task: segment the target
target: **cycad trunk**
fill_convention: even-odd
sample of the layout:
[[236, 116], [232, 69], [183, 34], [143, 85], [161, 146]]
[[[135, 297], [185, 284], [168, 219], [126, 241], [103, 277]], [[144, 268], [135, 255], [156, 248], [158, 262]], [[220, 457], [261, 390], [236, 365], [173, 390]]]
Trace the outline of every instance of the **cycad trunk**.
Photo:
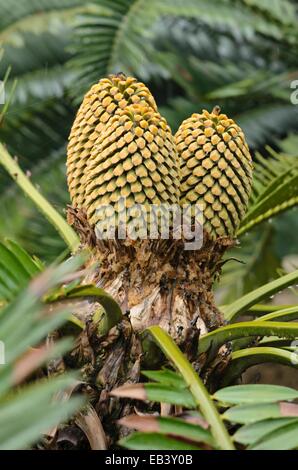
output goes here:
[[[200, 335], [212, 330], [223, 324], [223, 317], [215, 305], [212, 287], [220, 272], [223, 254], [233, 243], [232, 239], [224, 237], [213, 240], [204, 232], [204, 242], [201, 249], [192, 251], [185, 249], [184, 240], [97, 240], [82, 210], [68, 208], [68, 219], [81, 237], [82, 247], [87, 246], [93, 251], [88, 265], [96, 263], [98, 267], [85, 278], [85, 283], [93, 283], [109, 292], [122, 308], [123, 320], [104, 337], [98, 338], [96, 326], [87, 321], [87, 328], [81, 339], [88, 345], [83, 369], [86, 381], [94, 384], [99, 392], [97, 403], [97, 410], [113, 442], [119, 437], [115, 429], [115, 420], [132, 412], [131, 406], [109, 397], [109, 391], [115, 387], [125, 383], [138, 381], [141, 367], [161, 367], [163, 359], [143, 333], [149, 325], [159, 325], [170, 334], [193, 362], [198, 372], [204, 365], [204, 358], [199, 358], [196, 352]], [[98, 305], [88, 308], [90, 320]]]

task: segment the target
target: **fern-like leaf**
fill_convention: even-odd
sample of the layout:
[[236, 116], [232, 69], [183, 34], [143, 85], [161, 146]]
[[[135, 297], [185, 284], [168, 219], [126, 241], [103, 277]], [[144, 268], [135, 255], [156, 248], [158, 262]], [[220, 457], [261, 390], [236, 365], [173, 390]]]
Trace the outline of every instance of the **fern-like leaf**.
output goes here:
[[246, 215], [242, 221], [238, 234], [241, 235], [262, 222], [269, 219], [298, 204], [298, 159], [294, 157], [288, 157], [284, 155], [280, 155], [269, 149], [270, 154], [270, 158], [265, 158], [257, 154], [257, 162], [255, 166], [253, 193], [250, 206]]
[[[239, 36], [251, 37], [256, 31], [270, 37], [287, 40], [287, 35], [284, 29], [284, 21], [277, 14], [278, 9], [274, 9], [274, 15], [268, 15], [269, 7], [264, 4], [262, 8], [244, 1], [238, 2], [236, 6], [233, 1], [209, 0], [207, 4], [206, 0], [153, 0], [149, 2], [145, 0], [96, 0], [85, 14], [80, 15], [76, 31], [76, 39], [73, 46], [76, 56], [71, 62], [78, 73], [78, 88], [74, 91], [84, 91], [101, 76], [121, 71], [145, 77], [151, 55], [159, 47], [153, 43], [156, 36], [156, 24], [165, 17], [180, 17], [196, 19], [205, 24], [217, 29], [221, 27], [225, 28]], [[287, 7], [288, 17], [293, 22], [292, 10], [289, 3]]]

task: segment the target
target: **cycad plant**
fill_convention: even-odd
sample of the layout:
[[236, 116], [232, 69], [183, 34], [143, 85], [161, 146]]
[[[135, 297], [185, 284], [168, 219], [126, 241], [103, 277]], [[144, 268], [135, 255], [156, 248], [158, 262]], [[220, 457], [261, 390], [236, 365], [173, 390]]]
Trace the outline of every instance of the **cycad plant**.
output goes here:
[[[297, 448], [297, 408], [290, 401], [297, 398], [297, 391], [281, 387], [238, 384], [243, 372], [252, 365], [275, 362], [296, 368], [297, 305], [275, 307], [265, 303], [278, 292], [297, 284], [298, 270], [280, 276], [275, 264], [250, 287], [236, 289], [226, 297], [224, 305], [219, 305], [214, 296], [214, 285], [229, 284], [246, 276], [249, 267], [235, 264], [239, 253], [250, 262], [246, 237], [241, 237], [241, 247], [237, 246], [239, 236], [247, 235], [255, 242], [253, 229], [259, 230], [264, 238], [261, 250], [265, 247], [272, 218], [297, 205], [297, 159], [277, 149], [263, 149], [264, 156], [250, 151], [268, 141], [269, 126], [262, 113], [269, 101], [284, 108], [284, 74], [295, 62], [284, 50], [288, 44], [297, 47], [293, 2], [279, 1], [269, 13], [267, 2], [240, 2], [231, 10], [231, 2], [207, 2], [201, 1], [173, 2], [101, 1], [88, 4], [89, 11], [79, 18], [74, 56], [70, 64], [79, 76], [64, 97], [63, 104], [70, 98], [70, 115], [74, 118], [74, 103], [87, 91], [72, 125], [66, 118], [70, 132], [67, 154], [67, 179], [71, 203], [67, 207], [68, 224], [24, 173], [10, 154], [14, 150], [9, 138], [9, 114], [15, 105], [5, 110], [1, 137], [8, 146], [0, 145], [0, 163], [61, 236], [72, 254], [82, 251], [89, 253], [79, 273], [61, 278], [59, 268], [55, 285], [42, 292], [43, 309], [52, 313], [66, 306], [69, 315], [65, 324], [53, 323], [56, 332], [47, 339], [52, 344], [70, 334], [75, 337], [72, 347], [54, 349], [56, 360], [48, 363], [47, 374], [58, 375], [70, 369], [81, 370], [81, 391], [89, 400], [88, 406], [59, 427], [55, 415], [24, 442], [4, 441], [3, 447], [23, 446], [39, 439], [39, 448], [59, 448], [62, 433], [65, 442], [79, 427], [87, 437], [74, 445], [102, 449], [123, 445], [131, 448], [172, 449]], [[228, 53], [221, 50], [217, 34], [212, 36], [213, 63], [198, 60], [203, 51], [182, 61], [184, 43], [181, 38], [164, 37], [165, 51], [156, 50], [155, 39], [164, 35], [164, 25], [178, 20], [177, 29], [197, 30], [202, 23], [201, 34], [209, 39], [210, 28], [220, 23], [227, 45], [236, 42], [228, 27], [232, 22], [243, 43], [240, 49], [227, 47]], [[0, 279], [3, 318], [20, 285], [25, 286], [41, 265], [30, 259], [31, 272], [17, 264], [29, 258], [17, 245], [10, 244], [1, 248]], [[270, 70], [263, 63], [258, 78], [244, 81], [242, 67], [230, 67], [237, 57], [266, 47], [278, 39], [284, 44]], [[204, 215], [203, 230], [196, 239], [193, 231], [177, 236], [174, 217], [168, 217], [169, 208], [187, 205], [191, 206], [187, 221], [192, 229], [197, 220], [196, 203]], [[147, 84], [123, 73], [132, 71], [148, 79], [155, 91], [157, 81], [167, 83], [166, 89], [184, 89], [175, 100], [172, 96], [158, 108], [159, 92], [152, 94]], [[250, 100], [252, 95], [257, 103], [264, 98], [257, 132], [250, 132], [242, 115], [232, 119], [243, 102], [246, 119], [258, 113]], [[123, 213], [129, 223], [138, 217], [138, 226], [130, 233], [122, 230]], [[27, 297], [22, 294], [14, 315], [20, 316]], [[224, 61], [228, 72], [221, 77], [215, 62]], [[269, 93], [261, 92], [265, 68]], [[150, 211], [153, 205], [161, 211], [152, 221]], [[36, 342], [43, 340], [48, 331], [46, 324]], [[132, 428], [146, 432], [127, 437]], [[28, 299], [34, 299], [35, 291], [29, 286]], [[163, 228], [169, 222], [168, 237], [163, 237]], [[36, 340], [28, 335], [27, 349]], [[139, 384], [142, 369], [147, 381]], [[48, 434], [50, 439], [41, 441], [41, 434]], [[149, 66], [148, 57], [154, 61], [155, 67]], [[3, 332], [8, 339], [11, 329]], [[286, 134], [281, 128], [276, 136]], [[154, 234], [147, 231], [154, 225]], [[260, 34], [266, 39], [260, 44]], [[190, 41], [195, 49], [196, 39]]]
[[[138, 384], [141, 368], [149, 364], [159, 366], [163, 361], [145, 330], [160, 332], [162, 349], [177, 348], [162, 330], [151, 330], [151, 325], [161, 325], [180, 346], [185, 356], [178, 368], [195, 394], [195, 404], [199, 407], [212, 431], [206, 445], [231, 449], [234, 445], [219, 417], [217, 408], [208, 395], [235, 382], [249, 366], [264, 362], [276, 362], [296, 367], [295, 354], [290, 342], [297, 338], [297, 324], [290, 321], [297, 317], [297, 306], [291, 306], [239, 324], [236, 319], [243, 313], [254, 315], [258, 303], [283, 289], [296, 283], [298, 278], [297, 271], [281, 277], [225, 306], [217, 308], [212, 293], [213, 282], [220, 277], [223, 253], [234, 244], [234, 238], [247, 204], [251, 184], [252, 164], [245, 138], [240, 128], [217, 108], [210, 113], [195, 114], [183, 123], [174, 139], [165, 121], [158, 114], [155, 102], [147, 88], [136, 80], [120, 74], [100, 81], [86, 96], [72, 128], [68, 152], [68, 181], [73, 204], [68, 210], [69, 221], [78, 232], [82, 247], [91, 253], [81, 277], [81, 285], [65, 287], [49, 295], [46, 300], [68, 305], [78, 328], [75, 348], [64, 356], [64, 364], [81, 369], [84, 381], [92, 387], [91, 404], [106, 432], [105, 441], [114, 446], [119, 436], [115, 421], [120, 418], [122, 423], [132, 427], [128, 417], [133, 407], [118, 400], [121, 395], [153, 400], [156, 395], [133, 393], [126, 383]], [[97, 228], [100, 221], [96, 204], [111, 202], [109, 208], [116, 207], [121, 196], [127, 196], [125, 209], [129, 209], [142, 198], [145, 208], [144, 222], [148, 222], [146, 210], [154, 203], [160, 206], [188, 198], [192, 202], [202, 202], [207, 222], [201, 248], [189, 251], [170, 233], [169, 240], [164, 240], [159, 232], [156, 239], [130, 238], [99, 239]], [[274, 172], [261, 187], [256, 179], [255, 197], [248, 211], [252, 220], [243, 227], [246, 231], [261, 220], [258, 208], [262, 203], [265, 209], [261, 214], [265, 219], [285, 208], [286, 191], [269, 192], [271, 181], [280, 177]], [[2, 149], [2, 162], [16, 180], [64, 236], [73, 251], [78, 243], [69, 226], [65, 225], [26, 179], [8, 153]], [[181, 412], [178, 408], [165, 407], [162, 412], [174, 417]], [[179, 390], [176, 405], [185, 404], [185, 398], [179, 386]], [[266, 174], [266, 164], [260, 159], [259, 169]], [[150, 406], [142, 409], [142, 413], [149, 414], [155, 410]], [[103, 291], [102, 286], [115, 297], [119, 305]], [[140, 390], [140, 385], [132, 385], [132, 390]], [[133, 445], [134, 438], [129, 438], [127, 445]], [[289, 177], [295, 171], [290, 164]], [[192, 366], [186, 362], [185, 355], [191, 360]], [[21, 178], [16, 178], [16, 171], [20, 172]], [[197, 447], [192, 442], [187, 448]], [[104, 222], [110, 214], [105, 212]]]

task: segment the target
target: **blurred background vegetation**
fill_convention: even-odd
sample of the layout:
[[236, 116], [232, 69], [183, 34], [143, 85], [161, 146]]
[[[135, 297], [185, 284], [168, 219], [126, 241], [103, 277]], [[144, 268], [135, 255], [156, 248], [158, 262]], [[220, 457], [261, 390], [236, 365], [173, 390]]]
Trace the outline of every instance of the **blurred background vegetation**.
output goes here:
[[[0, 138], [52, 204], [62, 213], [69, 202], [65, 174], [67, 137], [80, 101], [90, 85], [109, 73], [122, 72], [133, 75], [146, 82], [156, 98], [161, 112], [167, 119], [174, 132], [185, 117], [204, 108], [211, 110], [216, 103], [243, 128], [253, 155], [261, 154], [266, 158], [274, 153], [293, 159], [298, 159], [298, 105], [291, 104], [292, 82], [298, 79], [298, 37], [296, 0], [101, 0], [89, 2], [74, 0], [0, 0], [0, 48], [2, 56], [0, 64], [0, 80], [10, 70], [6, 88], [6, 96], [15, 85], [12, 101], [0, 125]], [[298, 224], [296, 199], [294, 203], [286, 206], [287, 210], [260, 224], [239, 239], [242, 250], [236, 249], [232, 255], [241, 260], [227, 263], [222, 281], [225, 291], [225, 300], [231, 300], [275, 277], [296, 262], [298, 254], [297, 240]], [[0, 238], [9, 237], [18, 241], [28, 250], [49, 263], [67, 249], [59, 236], [4, 172], [0, 169]]]

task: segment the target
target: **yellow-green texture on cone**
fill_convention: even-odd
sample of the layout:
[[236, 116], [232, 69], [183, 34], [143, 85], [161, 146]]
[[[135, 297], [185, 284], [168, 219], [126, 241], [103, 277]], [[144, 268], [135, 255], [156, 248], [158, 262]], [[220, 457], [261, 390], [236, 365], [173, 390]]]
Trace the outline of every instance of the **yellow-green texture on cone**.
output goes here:
[[125, 198], [125, 204], [127, 208], [140, 204], [148, 207], [152, 204], [179, 204], [179, 188], [180, 184], [178, 156], [171, 131], [164, 118], [145, 103], [130, 105], [113, 117], [98, 138], [92, 150], [83, 181], [85, 188], [85, 204], [87, 212], [87, 218], [92, 225], [98, 222], [98, 208], [106, 204], [116, 205], [120, 198]]
[[175, 141], [180, 159], [181, 183], [180, 187], [181, 197], [181, 204], [194, 204], [198, 203], [202, 205], [204, 220], [204, 227], [213, 238], [221, 236], [233, 236], [237, 229], [246, 211], [252, 183], [252, 161], [243, 131], [233, 120], [220, 113], [220, 109], [216, 107], [211, 113], [203, 109], [202, 114], [194, 114], [181, 124], [175, 136]]
[[82, 178], [85, 172], [87, 164], [97, 140], [101, 134], [110, 124], [110, 120], [116, 115], [126, 109], [128, 105], [140, 103], [148, 105], [152, 110], [157, 111], [157, 107], [154, 99], [148, 88], [142, 83], [131, 77], [127, 77], [122, 74], [108, 76], [102, 79], [87, 92], [79, 109], [70, 133], [67, 154], [67, 178], [70, 195], [73, 206], [79, 208], [84, 207], [84, 187], [82, 183]]

